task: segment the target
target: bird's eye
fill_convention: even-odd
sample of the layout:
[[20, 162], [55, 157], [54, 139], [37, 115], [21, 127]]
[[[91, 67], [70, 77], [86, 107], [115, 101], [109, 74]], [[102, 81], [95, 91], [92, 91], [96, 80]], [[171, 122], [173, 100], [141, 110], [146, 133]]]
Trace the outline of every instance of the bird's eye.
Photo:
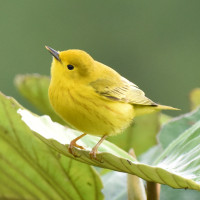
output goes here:
[[74, 68], [74, 66], [72, 65], [67, 65], [67, 67], [69, 70], [73, 70]]

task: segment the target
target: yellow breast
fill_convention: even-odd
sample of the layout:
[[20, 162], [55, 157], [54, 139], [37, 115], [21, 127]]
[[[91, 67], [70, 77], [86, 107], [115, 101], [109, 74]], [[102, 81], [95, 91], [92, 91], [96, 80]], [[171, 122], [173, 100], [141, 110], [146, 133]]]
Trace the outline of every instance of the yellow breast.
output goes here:
[[77, 129], [85, 133], [95, 135], [114, 135], [121, 132], [124, 129], [129, 126], [134, 116], [134, 106], [129, 104], [113, 101], [102, 97], [94, 91], [91, 87], [87, 85], [81, 85], [80, 83], [78, 88], [76, 84], [66, 85], [64, 86], [60, 83], [63, 81], [51, 81], [49, 89], [49, 97], [51, 104], [56, 112], [66, 121], [71, 125]]

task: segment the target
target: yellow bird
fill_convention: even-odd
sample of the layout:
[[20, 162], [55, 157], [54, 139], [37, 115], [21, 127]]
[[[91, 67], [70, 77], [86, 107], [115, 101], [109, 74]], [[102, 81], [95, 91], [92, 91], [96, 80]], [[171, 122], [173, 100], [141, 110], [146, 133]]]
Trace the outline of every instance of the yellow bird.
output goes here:
[[53, 56], [53, 61], [51, 67], [51, 80], [49, 88], [49, 98], [52, 106], [58, 115], [75, 128], [83, 132], [83, 134], [71, 141], [69, 148], [69, 152], [75, 156], [73, 151], [73, 147], [84, 148], [75, 143], [81, 138], [87, 134], [101, 136], [100, 140], [92, 149], [90, 153], [90, 157], [96, 159], [97, 150], [99, 146], [107, 136], [110, 136], [118, 134], [128, 127], [132, 121], [134, 117], [140, 115], [152, 112], [158, 110], [178, 110], [175, 108], [156, 104], [153, 101], [146, 97], [144, 92], [136, 85], [123, 77], [113, 69], [95, 60], [87, 53], [81, 50], [68, 50], [59, 52], [47, 46], [45, 47]]

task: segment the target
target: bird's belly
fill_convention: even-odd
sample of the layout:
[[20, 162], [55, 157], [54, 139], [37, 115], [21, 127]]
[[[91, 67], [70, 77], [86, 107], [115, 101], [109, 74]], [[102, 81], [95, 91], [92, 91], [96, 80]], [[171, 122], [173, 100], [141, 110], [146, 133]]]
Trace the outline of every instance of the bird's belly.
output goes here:
[[84, 95], [84, 93], [80, 94], [72, 90], [67, 90], [61, 94], [58, 94], [49, 92], [50, 101], [56, 112], [66, 121], [74, 127], [79, 130], [88, 134], [97, 135], [101, 136], [106, 134], [109, 135], [114, 135], [119, 133], [123, 130], [128, 127], [132, 120], [134, 116], [134, 107], [130, 104], [118, 102], [102, 99], [95, 95]]

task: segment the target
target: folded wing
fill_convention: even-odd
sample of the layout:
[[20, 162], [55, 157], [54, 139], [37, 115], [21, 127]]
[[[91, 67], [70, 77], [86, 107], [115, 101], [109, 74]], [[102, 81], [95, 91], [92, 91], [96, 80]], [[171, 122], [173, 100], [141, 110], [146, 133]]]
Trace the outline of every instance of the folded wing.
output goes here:
[[90, 84], [94, 89], [97, 93], [111, 100], [124, 102], [132, 104], [144, 105], [148, 105], [157, 106], [157, 104], [153, 102], [153, 101], [146, 97], [144, 92], [138, 88], [138, 86], [129, 81], [123, 77], [119, 77], [121, 78], [116, 80], [111, 78], [110, 79], [104, 78], [97, 79], [97, 80], [90, 83]]

